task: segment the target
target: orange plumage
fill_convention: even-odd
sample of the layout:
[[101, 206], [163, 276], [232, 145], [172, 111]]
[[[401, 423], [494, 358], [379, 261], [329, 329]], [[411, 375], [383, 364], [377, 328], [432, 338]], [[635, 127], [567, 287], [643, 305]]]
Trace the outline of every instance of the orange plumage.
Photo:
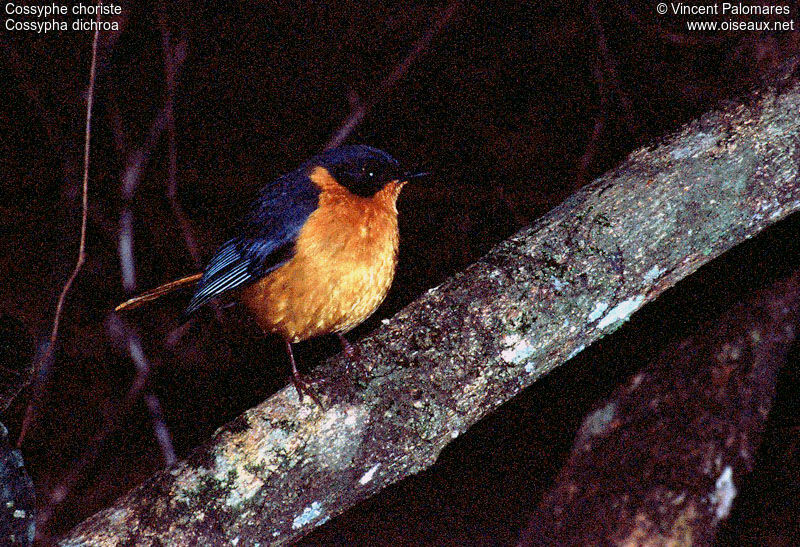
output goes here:
[[263, 331], [280, 335], [285, 342], [298, 392], [306, 391], [319, 403], [296, 369], [291, 344], [328, 333], [338, 333], [346, 349], [350, 346], [342, 335], [362, 322], [373, 313], [385, 298], [394, 277], [399, 242], [397, 201], [400, 191], [410, 178], [423, 175], [401, 172], [397, 161], [386, 153], [368, 146], [356, 145], [326, 151], [264, 188], [238, 227], [237, 234], [218, 249], [203, 272], [163, 285], [118, 306], [117, 310], [134, 308], [174, 290], [197, 282], [195, 293], [186, 310], [187, 315], [218, 298], [235, 298], [245, 304]]
[[338, 183], [324, 167], [316, 167], [308, 177], [321, 189], [318, 208], [309, 216], [296, 239], [293, 259], [243, 290], [240, 297], [264, 332], [279, 334], [291, 343], [328, 333], [346, 333], [369, 317], [385, 298], [394, 277], [399, 241], [396, 201], [405, 181], [391, 181], [370, 198], [352, 194]]

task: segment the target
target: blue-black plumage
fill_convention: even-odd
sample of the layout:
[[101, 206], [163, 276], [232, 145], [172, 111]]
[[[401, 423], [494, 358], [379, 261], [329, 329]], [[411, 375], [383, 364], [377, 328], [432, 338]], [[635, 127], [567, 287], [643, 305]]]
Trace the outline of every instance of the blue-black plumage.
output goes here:
[[401, 172], [397, 161], [386, 153], [368, 146], [356, 145], [332, 149], [317, 156], [263, 188], [234, 232], [234, 237], [222, 244], [202, 272], [164, 284], [118, 306], [116, 310], [131, 309], [178, 289], [198, 283], [184, 315], [188, 315], [218, 297], [234, 298], [244, 304], [265, 333], [280, 335], [284, 340], [292, 369], [292, 376], [301, 398], [304, 391], [320, 402], [298, 372], [290, 345], [315, 336], [334, 333], [349, 347], [343, 335], [370, 316], [384, 299], [394, 278], [399, 240], [396, 201], [407, 180], [426, 174]]
[[318, 165], [327, 169], [341, 185], [357, 196], [368, 197], [381, 189], [386, 182], [400, 178], [399, 164], [392, 156], [378, 149], [364, 145], [351, 145], [328, 150], [310, 159], [293, 172], [284, 175], [262, 189], [238, 227], [236, 236], [223, 244], [209, 262], [184, 315], [190, 314], [209, 302], [233, 290], [242, 288], [256, 281], [282, 265], [292, 257], [294, 244], [301, 229], [308, 218], [316, 210], [321, 189], [309, 179], [309, 171]]

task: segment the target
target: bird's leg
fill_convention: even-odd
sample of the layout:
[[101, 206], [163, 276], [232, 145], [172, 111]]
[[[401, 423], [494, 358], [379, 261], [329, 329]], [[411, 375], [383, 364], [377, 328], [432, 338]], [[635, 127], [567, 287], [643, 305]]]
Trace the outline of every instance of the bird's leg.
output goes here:
[[343, 353], [348, 357], [347, 367], [351, 374], [356, 374], [361, 381], [366, 381], [368, 376], [368, 371], [361, 359], [361, 355], [359, 349], [352, 345], [342, 334], [337, 332], [336, 334], [340, 341], [343, 349]]
[[348, 358], [358, 360], [359, 356], [360, 358], [359, 352], [342, 334], [337, 332], [336, 334], [340, 341], [342, 346], [343, 351]]
[[292, 370], [292, 381], [297, 391], [300, 402], [302, 402], [304, 392], [308, 394], [313, 401], [324, 411], [325, 409], [312, 387], [309, 384], [298, 371], [294, 357], [291, 342], [285, 340], [286, 349], [290, 362]]

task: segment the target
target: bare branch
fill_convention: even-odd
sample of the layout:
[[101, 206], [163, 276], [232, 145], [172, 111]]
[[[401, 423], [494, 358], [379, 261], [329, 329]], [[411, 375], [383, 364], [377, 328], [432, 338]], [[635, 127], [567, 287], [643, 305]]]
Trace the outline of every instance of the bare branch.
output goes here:
[[[87, 100], [87, 113], [86, 117], [82, 193], [82, 211], [80, 239], [77, 261], [72, 272], [59, 295], [52, 328], [47, 348], [35, 366], [34, 382], [39, 378], [43, 363], [48, 362], [52, 357], [57, 339], [60, 320], [67, 295], [85, 261], [86, 236], [88, 216], [88, 186], [90, 159], [91, 133], [91, 125], [96, 74], [97, 52], [99, 29], [94, 33]], [[21, 446], [27, 432], [32, 426], [34, 421], [37, 398], [34, 394], [27, 408], [20, 434], [17, 443], [17, 447]], [[99, 13], [97, 18], [99, 22]]]
[[[122, 179], [122, 195], [124, 203], [119, 220], [119, 241], [118, 250], [120, 258], [123, 286], [127, 292], [133, 292], [136, 287], [135, 273], [133, 219], [132, 202], [141, 179], [153, 153], [165, 129], [169, 131], [171, 112], [171, 107], [167, 103], [154, 119], [146, 138], [140, 147], [128, 154]], [[112, 126], [118, 151], [124, 154], [127, 139], [116, 108], [112, 107]], [[177, 74], [185, 59], [187, 46], [185, 40], [181, 40], [172, 50], [171, 57], [171, 65], [173, 72], [173, 78]], [[200, 258], [187, 220], [189, 238], [187, 244], [193, 257], [197, 256], [196, 263]], [[170, 166], [171, 180], [174, 180], [174, 170], [173, 155], [170, 154]], [[173, 128], [171, 151], [174, 147], [174, 119]], [[172, 203], [178, 201], [170, 199]]]
[[443, 29], [461, 7], [463, 2], [459, 0], [452, 0], [434, 23], [425, 33], [422, 37], [415, 42], [407, 56], [382, 80], [377, 89], [366, 101], [360, 101], [350, 96], [350, 101], [354, 108], [331, 139], [326, 145], [325, 149], [333, 148], [341, 145], [384, 96], [388, 94], [408, 71], [417, 58], [426, 50], [432, 41]]
[[165, 464], [169, 466], [175, 463], [176, 458], [171, 435], [164, 420], [159, 399], [147, 386], [152, 369], [152, 366], [146, 356], [139, 337], [114, 314], [110, 319], [114, 330], [120, 331], [125, 340], [126, 345], [137, 372], [136, 377], [126, 397], [127, 404], [123, 404], [123, 408], [129, 407], [136, 399], [139, 393], [142, 392], [144, 400], [150, 414], [155, 436], [161, 449]]
[[[673, 342], [654, 360], [640, 370], [586, 417], [577, 435], [568, 461], [554, 485], [544, 496], [520, 539], [518, 546], [571, 545], [713, 545], [720, 526], [728, 517], [744, 477], [755, 467], [759, 444], [776, 392], [778, 374], [796, 339], [796, 327], [800, 311], [800, 271], [746, 296], [746, 300], [701, 327], [689, 337]], [[716, 290], [726, 290], [721, 283]]]
[[[161, 450], [165, 465], [169, 466], [175, 464], [176, 458], [170, 433], [164, 421], [159, 400], [148, 388], [149, 380], [152, 367], [144, 352], [141, 342], [136, 333], [121, 320], [117, 314], [111, 314], [107, 321], [107, 329], [112, 339], [126, 348], [136, 368], [136, 375], [122, 402], [118, 405], [104, 423], [86, 444], [86, 448], [80, 458], [50, 491], [48, 501], [37, 514], [37, 533], [41, 534], [48, 529], [48, 523], [60, 506], [69, 496], [81, 478], [95, 463], [107, 438], [116, 432], [124, 424], [123, 420], [130, 412], [137, 400], [142, 396], [150, 414], [155, 436]], [[42, 542], [50, 538], [41, 536], [36, 539]]]
[[177, 74], [180, 66], [185, 58], [187, 45], [185, 40], [179, 41], [175, 46], [171, 46], [171, 36], [165, 17], [162, 13], [159, 18], [159, 24], [161, 32], [166, 84], [166, 97], [164, 109], [168, 142], [168, 156], [169, 160], [167, 194], [173, 214], [178, 222], [183, 234], [186, 246], [194, 262], [197, 269], [201, 269], [202, 263], [200, 254], [192, 228], [178, 199], [177, 186], [177, 161], [176, 134], [174, 110]]
[[174, 544], [253, 542], [288, 543], [388, 485], [433, 464], [444, 447], [482, 417], [597, 340], [617, 330], [635, 311], [720, 254], [800, 209], [800, 139], [800, 83], [791, 82], [783, 88], [758, 93], [702, 117], [657, 145], [635, 151], [620, 166], [589, 184], [537, 222], [501, 244], [470, 268], [426, 293], [358, 344], [362, 362], [370, 367], [368, 381], [356, 386], [348, 382], [348, 358], [341, 356], [317, 367], [310, 376], [327, 408], [324, 412], [312, 404], [299, 404], [295, 390], [286, 388], [217, 432], [209, 442], [171, 470], [164, 471], [73, 530], [62, 542], [111, 545], [150, 541]]
[[588, 9], [590, 17], [596, 36], [598, 52], [606, 77], [606, 83], [613, 91], [622, 109], [622, 113], [631, 135], [635, 135], [638, 125], [634, 113], [633, 104], [624, 89], [619, 78], [619, 71], [616, 60], [610, 50], [601, 18], [598, 9], [596, 0], [590, 0], [588, 3]]
[[591, 68], [596, 81], [600, 98], [599, 112], [596, 117], [593, 128], [583, 154], [580, 159], [574, 185], [576, 189], [582, 186], [586, 181], [589, 168], [594, 160], [597, 153], [597, 149], [607, 121], [609, 112], [608, 112], [610, 101], [608, 90], [605, 84], [602, 72], [596, 64]]

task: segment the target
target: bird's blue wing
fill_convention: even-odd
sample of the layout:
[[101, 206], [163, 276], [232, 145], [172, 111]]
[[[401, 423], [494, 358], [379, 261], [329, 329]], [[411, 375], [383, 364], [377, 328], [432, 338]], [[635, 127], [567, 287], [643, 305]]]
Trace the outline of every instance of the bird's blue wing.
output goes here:
[[206, 267], [185, 313], [190, 314], [212, 300], [234, 289], [241, 288], [255, 282], [290, 259], [294, 252], [294, 244], [301, 229], [312, 212], [317, 208], [320, 190], [307, 176], [307, 167], [303, 166], [295, 172], [285, 175], [263, 189], [252, 205], [249, 212], [239, 225], [236, 236], [225, 243], [219, 248]]

